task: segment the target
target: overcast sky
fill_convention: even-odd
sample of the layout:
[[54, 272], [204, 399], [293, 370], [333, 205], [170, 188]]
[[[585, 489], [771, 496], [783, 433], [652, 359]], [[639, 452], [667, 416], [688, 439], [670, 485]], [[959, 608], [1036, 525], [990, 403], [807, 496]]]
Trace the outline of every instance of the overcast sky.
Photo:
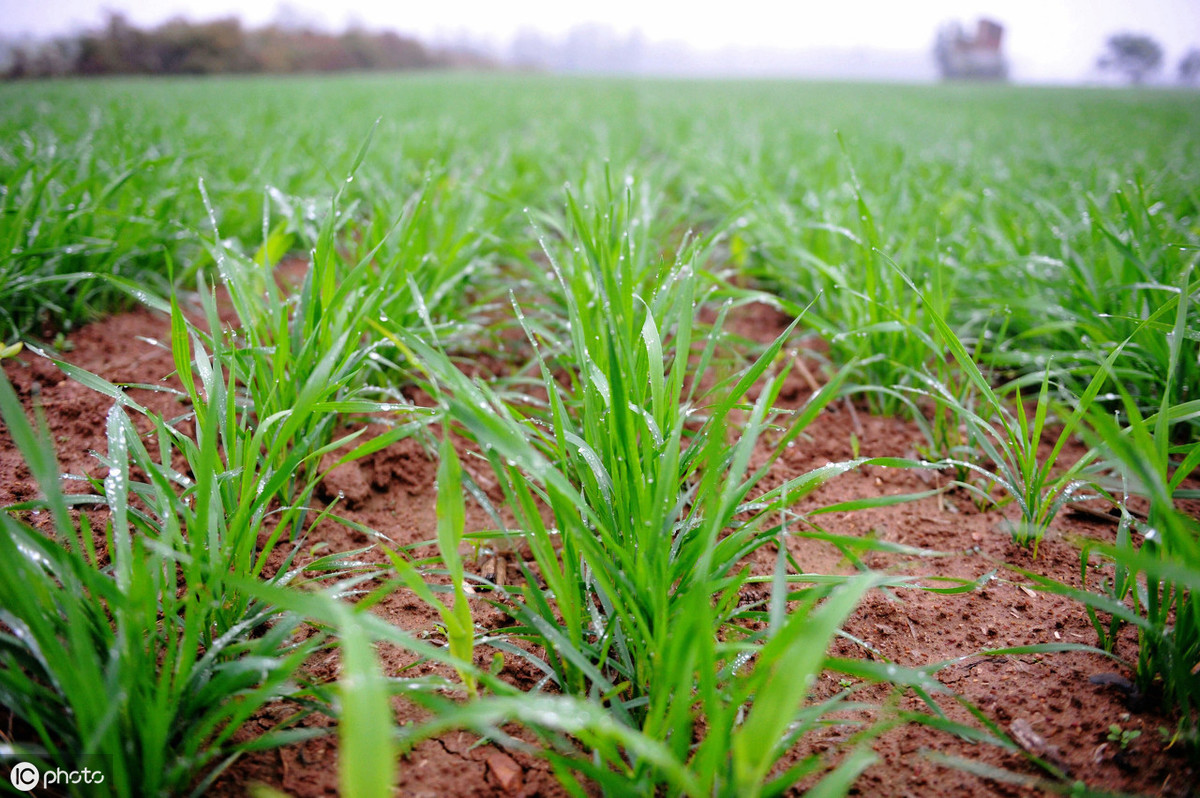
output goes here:
[[[708, 4], [638, 0], [606, 0], [602, 3], [577, 3], [558, 0], [341, 0], [287, 0], [292, 14], [337, 31], [354, 21], [368, 28], [388, 28], [442, 41], [464, 34], [502, 46], [521, 28], [532, 27], [555, 36], [582, 22], [600, 22], [624, 33], [638, 28], [649, 40], [682, 40], [701, 50], [728, 46], [794, 48], [850, 48], [929, 51], [937, 25], [956, 18], [971, 26], [980, 15], [995, 19], [1006, 25], [1005, 46], [1016, 79], [1071, 81], [1087, 77], [1109, 33], [1125, 30], [1149, 33], [1166, 49], [1165, 73], [1173, 74], [1180, 57], [1191, 47], [1200, 47], [1200, 0], [860, 0], [782, 1], [752, 0]], [[98, 24], [107, 8], [124, 12], [135, 24], [153, 25], [180, 14], [194, 20], [237, 14], [250, 26], [279, 19], [283, 2], [271, 0], [0, 0], [0, 36], [54, 35]]]

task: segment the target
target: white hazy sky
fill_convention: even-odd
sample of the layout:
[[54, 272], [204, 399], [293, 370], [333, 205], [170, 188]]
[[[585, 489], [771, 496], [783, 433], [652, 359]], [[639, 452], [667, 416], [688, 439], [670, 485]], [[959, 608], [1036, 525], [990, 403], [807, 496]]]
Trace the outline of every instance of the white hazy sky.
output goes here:
[[[996, 19], [1006, 26], [1005, 46], [1016, 78], [1024, 80], [1075, 80], [1087, 76], [1108, 35], [1124, 29], [1152, 34], [1166, 49], [1164, 72], [1171, 74], [1186, 49], [1200, 46], [1200, 0], [790, 0], [744, 0], [709, 4], [653, 0], [606, 0], [602, 3], [549, 0], [416, 0], [288, 0], [286, 5], [305, 19], [336, 31], [353, 20], [369, 28], [388, 28], [432, 39], [445, 39], [464, 34], [502, 46], [521, 28], [534, 27], [552, 36], [582, 22], [600, 22], [623, 32], [639, 29], [650, 40], [682, 40], [701, 50], [726, 46], [791, 48], [852, 48], [929, 51], [937, 25], [951, 18], [971, 24], [981, 15]], [[196, 20], [236, 14], [252, 26], [278, 19], [282, 0], [0, 0], [0, 36], [52, 35], [98, 24], [107, 9], [123, 11], [135, 24], [152, 25], [180, 15]]]

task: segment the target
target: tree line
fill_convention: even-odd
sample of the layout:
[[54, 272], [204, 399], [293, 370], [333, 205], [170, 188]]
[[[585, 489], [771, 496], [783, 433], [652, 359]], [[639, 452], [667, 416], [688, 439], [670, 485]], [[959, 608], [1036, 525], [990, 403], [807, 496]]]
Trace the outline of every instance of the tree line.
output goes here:
[[274, 73], [420, 69], [488, 65], [485, 59], [472, 53], [431, 50], [416, 39], [391, 32], [372, 32], [353, 28], [338, 34], [274, 25], [250, 29], [233, 17], [198, 23], [178, 18], [154, 28], [140, 28], [114, 12], [100, 29], [41, 43], [15, 46], [9, 51], [4, 76], [10, 79], [74, 75], [86, 76], [156, 74], [191, 75], [234, 73]]
[[[1106, 49], [1097, 62], [1098, 68], [1120, 74], [1136, 85], [1142, 84], [1147, 78], [1160, 70], [1163, 65], [1164, 53], [1160, 44], [1149, 35], [1127, 32], [1111, 35], [1106, 44]], [[1178, 79], [1185, 84], [1200, 84], [1200, 49], [1191, 48], [1178, 63]]]

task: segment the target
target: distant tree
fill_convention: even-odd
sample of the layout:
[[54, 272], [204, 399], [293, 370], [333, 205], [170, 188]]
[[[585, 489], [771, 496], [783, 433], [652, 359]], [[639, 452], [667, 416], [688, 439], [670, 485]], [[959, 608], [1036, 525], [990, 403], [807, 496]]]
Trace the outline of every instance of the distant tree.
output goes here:
[[544, 68], [550, 66], [554, 56], [554, 44], [547, 40], [540, 31], [533, 27], [525, 26], [520, 29], [513, 40], [510, 48], [511, 60], [521, 68]]
[[15, 45], [4, 59], [7, 63], [2, 75], [12, 78], [26, 78], [60, 76], [72, 73], [78, 60], [80, 48], [77, 41], [69, 38], [60, 38], [41, 43], [31, 42]]
[[1191, 84], [1200, 82], [1200, 49], [1191, 49], [1183, 58], [1178, 65], [1179, 77], [1182, 82]]
[[1098, 67], [1124, 74], [1134, 85], [1143, 83], [1146, 77], [1159, 69], [1163, 59], [1163, 51], [1158, 42], [1148, 35], [1132, 33], [1119, 33], [1108, 38], [1106, 50], [1098, 60]]

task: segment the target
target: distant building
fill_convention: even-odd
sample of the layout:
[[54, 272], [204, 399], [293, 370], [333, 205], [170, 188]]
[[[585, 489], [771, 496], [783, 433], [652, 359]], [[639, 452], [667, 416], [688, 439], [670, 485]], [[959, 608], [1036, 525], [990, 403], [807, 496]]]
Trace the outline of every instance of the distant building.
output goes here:
[[1003, 26], [991, 20], [980, 19], [973, 36], [969, 35], [957, 21], [946, 24], [939, 30], [935, 44], [934, 53], [941, 76], [944, 80], [984, 80], [1007, 81], [1008, 67], [1002, 51]]

